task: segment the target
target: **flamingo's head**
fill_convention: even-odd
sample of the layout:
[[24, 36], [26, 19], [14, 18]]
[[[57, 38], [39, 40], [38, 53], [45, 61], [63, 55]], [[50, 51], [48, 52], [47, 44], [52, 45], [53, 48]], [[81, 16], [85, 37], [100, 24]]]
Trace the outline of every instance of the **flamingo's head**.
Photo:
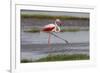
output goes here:
[[56, 24], [60, 26], [64, 25], [63, 24], [60, 19], [56, 19]]

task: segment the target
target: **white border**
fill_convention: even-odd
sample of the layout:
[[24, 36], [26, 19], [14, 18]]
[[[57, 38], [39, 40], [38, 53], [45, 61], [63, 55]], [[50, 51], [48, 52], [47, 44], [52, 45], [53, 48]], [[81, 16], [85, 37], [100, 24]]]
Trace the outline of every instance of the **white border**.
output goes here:
[[[14, 49], [11, 49], [11, 51], [12, 55], [13, 55], [11, 60], [12, 62], [12, 72], [15, 71], [13, 72], [18, 71], [16, 72], [23, 71], [35, 71], [33, 72], [40, 70], [40, 71], [54, 69], [63, 69], [72, 68], [76, 68], [85, 67], [83, 68], [90, 66], [94, 66], [95, 64], [95, 47], [96, 49], [95, 44], [95, 39], [94, 41], [95, 35], [94, 37], [95, 33], [95, 30], [94, 32], [95, 26], [95, 10], [92, 8], [80, 8], [82, 7], [78, 8], [70, 7], [50, 6], [33, 5], [32, 5], [16, 4], [14, 8], [15, 11], [12, 11], [15, 13], [12, 13], [13, 17], [12, 22], [13, 26], [12, 24], [12, 46], [10, 46]], [[33, 63], [21, 64], [20, 61], [20, 9], [36, 10], [43, 10], [48, 11], [46, 10], [53, 11], [62, 11], [77, 12], [86, 12], [90, 13], [90, 60], [80, 61], [71, 61], [55, 62], [47, 62], [37, 63]]]

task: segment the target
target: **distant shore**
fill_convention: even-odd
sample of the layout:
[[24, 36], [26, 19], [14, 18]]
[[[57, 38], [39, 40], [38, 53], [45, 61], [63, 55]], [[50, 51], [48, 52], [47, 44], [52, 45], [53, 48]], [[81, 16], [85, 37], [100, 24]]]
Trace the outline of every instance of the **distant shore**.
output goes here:
[[31, 18], [44, 19], [44, 18], [47, 19], [55, 19], [59, 18], [63, 20], [64, 20], [68, 19], [66, 20], [71, 19], [73, 20], [74, 19], [78, 20], [76, 19], [89, 20], [89, 18], [84, 17], [80, 17], [68, 16], [57, 16], [45, 15], [37, 14], [39, 15], [29, 14], [21, 14], [21, 18]]

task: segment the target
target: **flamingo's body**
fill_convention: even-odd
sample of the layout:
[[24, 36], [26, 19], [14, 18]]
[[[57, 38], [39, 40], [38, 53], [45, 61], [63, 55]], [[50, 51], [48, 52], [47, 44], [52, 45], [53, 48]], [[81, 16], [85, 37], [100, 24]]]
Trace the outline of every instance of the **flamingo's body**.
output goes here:
[[50, 32], [60, 32], [60, 28], [57, 24], [57, 23], [61, 23], [62, 22], [58, 19], [57, 18], [54, 24], [49, 24], [44, 26], [42, 30], [44, 32], [48, 32], [49, 33], [48, 42], [49, 48], [50, 46]]
[[43, 31], [46, 32], [50, 32], [54, 30], [56, 26], [53, 24], [47, 24], [49, 25], [45, 25], [43, 28]]
[[58, 19], [56, 19], [54, 24], [49, 24], [44, 26], [42, 31], [47, 32], [60, 32], [60, 28], [57, 24], [62, 22]]

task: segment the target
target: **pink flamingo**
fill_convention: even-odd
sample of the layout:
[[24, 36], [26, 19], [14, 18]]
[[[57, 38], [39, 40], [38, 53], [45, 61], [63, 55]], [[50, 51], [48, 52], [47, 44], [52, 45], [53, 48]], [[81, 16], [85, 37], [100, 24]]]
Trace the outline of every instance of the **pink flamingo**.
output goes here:
[[44, 26], [42, 30], [44, 32], [50, 33], [49, 34], [48, 41], [48, 45], [50, 48], [50, 40], [51, 34], [54, 35], [54, 36], [59, 38], [63, 40], [67, 43], [68, 43], [68, 41], [63, 39], [63, 38], [60, 37], [52, 33], [53, 32], [60, 32], [61, 30], [59, 26], [57, 25], [60, 24], [61, 26], [61, 22], [60, 19], [56, 19], [54, 24], [49, 24]]

